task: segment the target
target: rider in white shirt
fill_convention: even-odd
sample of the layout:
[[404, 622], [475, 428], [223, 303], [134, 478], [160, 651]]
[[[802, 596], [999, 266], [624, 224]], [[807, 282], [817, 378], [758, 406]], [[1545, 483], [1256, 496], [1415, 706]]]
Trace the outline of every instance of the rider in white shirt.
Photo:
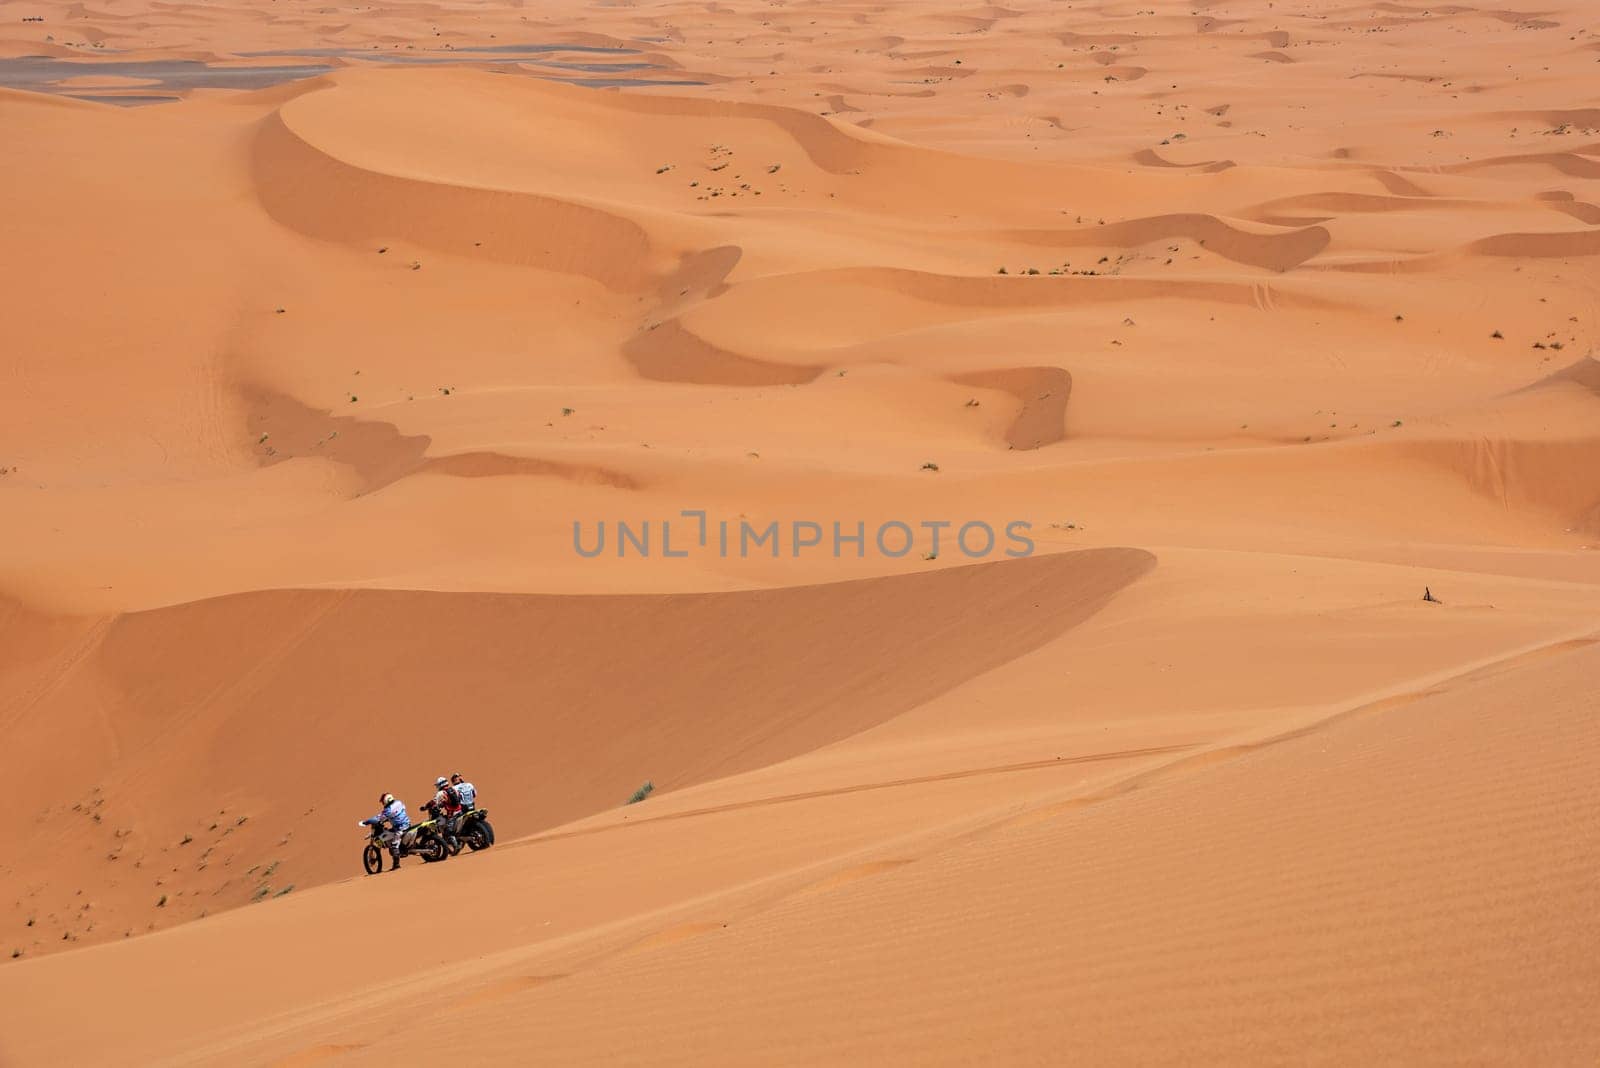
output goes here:
[[453, 773], [450, 781], [458, 796], [463, 810], [472, 811], [476, 806], [476, 790], [473, 784], [464, 780], [460, 773]]

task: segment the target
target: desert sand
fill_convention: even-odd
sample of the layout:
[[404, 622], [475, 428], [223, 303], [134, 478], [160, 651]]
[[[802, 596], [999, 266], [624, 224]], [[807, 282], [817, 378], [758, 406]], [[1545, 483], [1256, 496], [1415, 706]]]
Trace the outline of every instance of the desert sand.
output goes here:
[[[0, 45], [0, 769], [15, 801], [0, 872], [0, 1065], [481, 1063], [1577, 1063], [1600, 1051], [1600, 17], [1578, 0], [1525, 9], [1381, 2], [768, 3], [325, 3], [13, 3]], [[500, 834], [494, 849], [367, 877], [354, 824], [390, 789], [417, 810], [439, 772], [473, 778]], [[783, 532], [778, 551], [618, 550], [616, 523], [665, 524], [691, 545], [688, 512]], [[907, 553], [791, 548], [798, 523], [913, 527]], [[1026, 523], [1033, 553], [967, 552], [956, 528]], [[612, 540], [592, 559], [577, 550], [606, 523]]]

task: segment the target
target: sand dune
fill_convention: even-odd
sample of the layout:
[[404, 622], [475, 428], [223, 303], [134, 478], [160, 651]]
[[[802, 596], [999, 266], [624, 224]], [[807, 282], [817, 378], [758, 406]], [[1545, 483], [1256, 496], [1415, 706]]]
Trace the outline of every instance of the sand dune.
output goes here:
[[[1593, 869], [1595, 597], [1600, 585], [1599, 128], [1593, 12], [1569, 0], [1535, 9], [1377, 2], [1326, 5], [908, 4], [392, 5], [117, 3], [26, 6], [0, 33], [0, 524], [0, 771], [26, 788], [0, 876], [0, 1064], [714, 1061], [1593, 1062], [1597, 1051]], [[359, 820], [388, 789], [417, 807], [438, 772], [476, 778], [501, 831], [494, 849], [373, 879], [358, 874]], [[820, 538], [905, 525], [904, 549]], [[723, 552], [722, 524], [781, 536]], [[1026, 559], [970, 536], [1024, 529]]]
[[[1180, 1047], [1207, 1058], [1289, 1056], [1311, 1036], [1327, 1047], [1438, 1056], [1538, 1050], [1558, 1060], [1581, 1059], [1595, 1047], [1581, 1020], [1597, 983], [1590, 957], [1570, 941], [1593, 908], [1590, 843], [1565, 827], [1595, 803], [1587, 767], [1597, 743], [1584, 685], [1597, 667], [1593, 641], [1559, 643], [1247, 748], [1153, 761], [1146, 771], [1105, 776], [1100, 786], [1044, 787], [1023, 810], [969, 789], [957, 809], [932, 786], [894, 788], [922, 812], [921, 829], [888, 846], [818, 857], [818, 845], [783, 834], [839, 809], [836, 797], [718, 810], [630, 826], [622, 815], [587, 824], [587, 834], [538, 838], [415, 878], [371, 886], [358, 880], [151, 937], [56, 958], [0, 974], [9, 999], [50, 1022], [65, 1009], [45, 992], [71, 975], [102, 990], [135, 974], [172, 974], [158, 1014], [125, 1021], [129, 1056], [167, 1056], [186, 1047], [206, 1059], [400, 1055], [437, 1023], [408, 1010], [428, 990], [446, 1010], [490, 1060], [512, 1059], [535, 1036], [556, 1057], [634, 1057], [664, 1041], [676, 1060], [768, 1050], [806, 1061], [866, 1048], [878, 1055], [961, 1060], [981, 1050], [1020, 1059], [1068, 1048], [1099, 1056], [1163, 1056]], [[467, 891], [483, 908], [455, 925], [458, 944], [494, 951], [441, 967], [429, 946], [374, 931], [358, 917]], [[578, 904], [609, 876], [601, 858], [619, 842], [659, 873], [610, 923], [602, 903]], [[289, 986], [262, 982], [295, 953], [282, 935], [310, 925], [329, 931], [332, 964]], [[685, 867], [687, 842], [762, 841], [758, 856]], [[87, 1036], [64, 1026], [13, 1054], [84, 1058]], [[185, 1041], [163, 1024], [202, 1010], [211, 1027]], [[764, 867], [768, 875], [705, 894], [718, 877]], [[979, 1005], [970, 998], [972, 972], [1007, 997]], [[789, 1006], [819, 1003], [834, 1007], [800, 1027]], [[243, 956], [259, 964], [225, 985], [211, 981]], [[1403, 1028], [1381, 1037], [1366, 1025], [1376, 1013]], [[1515, 706], [1531, 698], [1545, 711], [1535, 726]], [[1215, 1029], [1218, 1014], [1244, 1019], [1248, 1027]], [[571, 935], [574, 908], [596, 926]], [[491, 891], [531, 886], [532, 900]], [[1482, 1014], [1485, 998], [1517, 1010]]]
[[1214, 253], [1234, 262], [1282, 272], [1300, 265], [1320, 252], [1329, 242], [1329, 232], [1315, 225], [1284, 233], [1256, 233], [1230, 225], [1224, 220], [1208, 215], [1176, 215], [1130, 220], [1088, 230], [1059, 233], [1034, 233], [1018, 235], [1021, 240], [1069, 248], [1082, 246], [1128, 248], [1177, 239], [1192, 240]]
[[696, 336], [675, 318], [645, 326], [622, 350], [642, 377], [653, 380], [704, 385], [755, 386], [800, 385], [814, 380], [824, 369], [820, 366], [808, 366], [757, 360], [713, 345]]
[[1600, 255], [1600, 231], [1564, 233], [1513, 233], [1501, 234], [1479, 240], [1468, 247], [1470, 251], [1488, 255], [1524, 258], [1554, 258], [1565, 259], [1574, 257]]
[[[696, 1022], [715, 1015], [733, 1033], [760, 1037], [748, 1047], [812, 1061], [852, 1050], [954, 1063], [976, 1054], [1026, 1060], [1071, 1051], [1101, 1057], [1294, 1058], [1312, 1041], [1377, 1057], [1592, 1056], [1598, 1047], [1581, 1021], [1600, 983], [1592, 962], [1569, 938], [1593, 910], [1592, 847], [1561, 828], [1567, 818], [1594, 806], [1592, 779], [1581, 771], [1598, 741], [1585, 705], [1585, 680], [1600, 664], [1591, 652], [1542, 667], [1530, 693], [1526, 673], [1484, 682], [1233, 760], [1208, 775], [1149, 779], [1136, 791], [1085, 808], [1066, 804], [935, 853], [864, 871], [820, 900], [784, 899], [700, 931], [651, 959], [610, 959], [565, 980], [570, 989], [543, 987], [473, 1008], [472, 1018], [500, 1038], [487, 1044], [490, 1057], [510, 1054], [523, 1027], [540, 1034], [555, 1056], [596, 1053], [588, 1023], [622, 998], [635, 1007], [600, 1043], [599, 1055], [628, 1058], [663, 1046], [686, 1061], [730, 1050]], [[1008, 991], [1003, 1014], [969, 1003], [973, 981]], [[786, 968], [760, 947], [799, 943], [807, 969]], [[1546, 714], [1536, 730], [1519, 721], [1510, 705], [1536, 695]], [[833, 1008], [800, 1026], [783, 1006], [820, 1003]], [[1402, 1036], [1374, 1034], [1373, 1017], [1414, 1023]], [[1486, 903], [1447, 920], [1439, 913], [1464, 900]], [[405, 1042], [401, 1036], [362, 1051], [374, 1059]], [[668, 994], [668, 975], [687, 984], [687, 998]]]
[[648, 235], [633, 222], [579, 202], [442, 183], [426, 183], [354, 167], [299, 138], [280, 111], [262, 124], [255, 150], [255, 183], [263, 208], [276, 220], [312, 237], [370, 248], [389, 235], [433, 251], [465, 256], [485, 247], [472, 233], [495, 233], [501, 239], [490, 243], [484, 257], [566, 273], [579, 273], [616, 289], [635, 290], [651, 277], [653, 251]]
[[[429, 779], [441, 731], [456, 739], [450, 748], [482, 777], [529, 784], [497, 807], [513, 825], [549, 824], [607, 806], [652, 777], [665, 789], [759, 766], [865, 729], [1069, 628], [1150, 565], [1149, 554], [1128, 550], [1095, 551], [828, 587], [633, 600], [524, 598], [394, 591], [263, 592], [99, 620], [51, 619], [12, 609], [5, 641], [26, 651], [24, 683], [6, 718], [15, 756], [55, 785], [28, 837], [33, 847], [117, 865], [115, 877], [98, 885], [92, 915], [75, 914], [70, 895], [32, 888], [10, 910], [39, 920], [31, 949], [51, 938], [97, 940], [246, 902], [259, 888], [242, 869], [274, 868], [277, 888], [326, 880], [349, 868], [349, 835], [329, 836], [341, 811], [373, 807], [364, 779], [411, 766], [417, 784]], [[795, 648], [787, 685], [771, 672], [764, 649]], [[437, 708], [453, 699], [471, 706], [456, 722], [437, 723]], [[215, 814], [183, 801], [196, 795], [217, 801]], [[175, 782], [164, 771], [175, 766], [193, 769]], [[324, 783], [309, 797], [294, 782]], [[416, 668], [424, 660], [435, 665], [427, 681]]]
[[1066, 435], [1065, 424], [1072, 383], [1070, 375], [1059, 368], [1014, 368], [956, 376], [956, 382], [1009, 394], [1019, 405], [1017, 416], [1006, 430], [1005, 441], [1014, 449], [1035, 449], [1060, 441]]

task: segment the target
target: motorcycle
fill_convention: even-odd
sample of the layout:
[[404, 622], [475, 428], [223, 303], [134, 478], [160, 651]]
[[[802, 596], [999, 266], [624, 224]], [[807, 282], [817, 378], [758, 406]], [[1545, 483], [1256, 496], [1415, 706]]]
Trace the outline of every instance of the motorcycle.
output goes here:
[[[488, 848], [494, 844], [495, 838], [494, 830], [488, 819], [487, 809], [475, 808], [464, 813], [459, 818], [454, 837], [458, 843], [462, 843], [474, 851]], [[454, 851], [459, 853], [459, 844]]]
[[[412, 826], [400, 836], [398, 857], [418, 855], [427, 863], [442, 861], [452, 855], [448, 841], [433, 819]], [[372, 824], [369, 839], [363, 851], [363, 866], [367, 874], [376, 874], [383, 870], [383, 860], [388, 845], [381, 840], [381, 835], [391, 827], [386, 821], [382, 824]]]
[[441, 826], [451, 856], [459, 855], [463, 847], [476, 851], [491, 847], [495, 840], [495, 834], [486, 809], [476, 808], [452, 817], [443, 816], [434, 802], [429, 802], [425, 808]]

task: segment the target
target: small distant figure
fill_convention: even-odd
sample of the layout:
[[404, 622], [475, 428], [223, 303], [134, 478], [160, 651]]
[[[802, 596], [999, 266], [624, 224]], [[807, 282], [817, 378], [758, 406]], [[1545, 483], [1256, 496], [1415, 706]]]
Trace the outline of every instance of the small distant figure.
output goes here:
[[1431, 593], [1431, 588], [1425, 586], [1425, 591], [1423, 601], [1429, 603], [1443, 603]]

